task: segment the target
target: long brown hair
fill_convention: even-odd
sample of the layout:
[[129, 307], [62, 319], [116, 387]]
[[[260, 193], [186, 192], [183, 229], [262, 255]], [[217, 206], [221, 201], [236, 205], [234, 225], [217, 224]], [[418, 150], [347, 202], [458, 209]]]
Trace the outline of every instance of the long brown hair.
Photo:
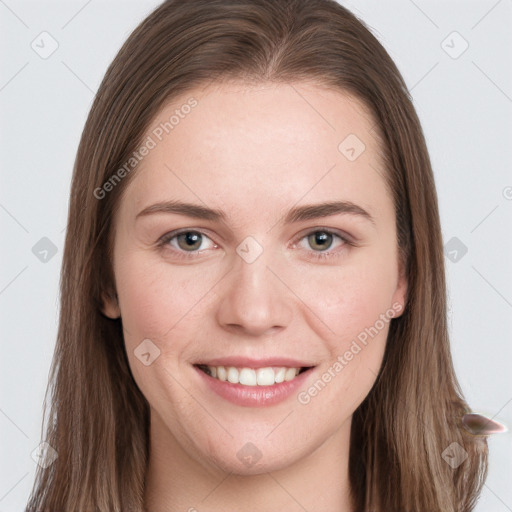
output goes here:
[[[444, 261], [436, 190], [424, 136], [405, 83], [387, 52], [361, 21], [333, 0], [169, 0], [160, 5], [130, 35], [107, 71], [97, 93], [82, 134], [74, 167], [61, 280], [61, 305], [59, 329], [47, 395], [51, 408], [45, 415], [43, 439], [55, 449], [59, 457], [45, 469], [39, 468], [27, 511], [65, 512], [78, 511], [142, 511], [148, 458], [149, 406], [132, 377], [125, 351], [121, 320], [112, 320], [101, 314], [102, 294], [115, 294], [112, 266], [112, 218], [135, 169], [99, 198], [96, 192], [130, 159], [158, 111], [176, 96], [206, 82], [234, 79], [246, 82], [270, 81], [286, 83], [308, 80], [349, 93], [361, 100], [373, 115], [387, 166], [386, 179], [392, 193], [396, 211], [397, 241], [408, 280], [408, 301], [402, 317], [392, 319], [382, 367], [372, 390], [354, 414], [350, 450], [350, 477], [355, 507], [358, 511], [393, 512], [465, 512], [473, 509], [487, 473], [487, 437], [471, 435], [462, 428], [461, 417], [469, 411], [454, 373], [448, 338]], [[468, 454], [466, 461], [454, 468], [443, 459], [443, 452], [455, 442]]]

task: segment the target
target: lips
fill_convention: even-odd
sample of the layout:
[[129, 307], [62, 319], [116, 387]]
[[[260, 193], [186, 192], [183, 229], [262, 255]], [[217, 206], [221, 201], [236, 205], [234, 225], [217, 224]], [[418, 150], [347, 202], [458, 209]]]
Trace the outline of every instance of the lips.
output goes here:
[[215, 360], [194, 364], [193, 367], [199, 379], [198, 384], [210, 401], [215, 395], [238, 406], [249, 407], [267, 407], [276, 405], [293, 397], [305, 384], [309, 379], [313, 379], [313, 373], [316, 366], [305, 365], [299, 361], [270, 359], [257, 361], [237, 358]]

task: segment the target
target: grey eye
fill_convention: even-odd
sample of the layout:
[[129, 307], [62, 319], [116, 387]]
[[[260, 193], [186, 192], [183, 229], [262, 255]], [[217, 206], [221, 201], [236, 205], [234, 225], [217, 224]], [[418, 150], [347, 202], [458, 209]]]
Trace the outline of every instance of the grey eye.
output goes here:
[[186, 251], [192, 250], [197, 250], [201, 246], [202, 240], [203, 235], [201, 233], [192, 231], [188, 231], [174, 236], [177, 239], [178, 247]]
[[315, 231], [307, 236], [308, 242], [313, 249], [325, 250], [330, 248], [332, 244], [333, 240], [333, 234], [325, 231]]

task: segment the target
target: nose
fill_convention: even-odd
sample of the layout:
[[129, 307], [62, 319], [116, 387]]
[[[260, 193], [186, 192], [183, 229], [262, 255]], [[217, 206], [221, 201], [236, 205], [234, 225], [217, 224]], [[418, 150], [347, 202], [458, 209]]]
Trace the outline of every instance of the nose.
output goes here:
[[276, 334], [290, 324], [293, 316], [293, 295], [286, 285], [280, 269], [285, 268], [278, 263], [270, 250], [265, 249], [255, 261], [250, 262], [235, 254], [232, 270], [224, 281], [220, 293], [217, 309], [217, 320], [222, 328], [235, 334], [256, 337]]

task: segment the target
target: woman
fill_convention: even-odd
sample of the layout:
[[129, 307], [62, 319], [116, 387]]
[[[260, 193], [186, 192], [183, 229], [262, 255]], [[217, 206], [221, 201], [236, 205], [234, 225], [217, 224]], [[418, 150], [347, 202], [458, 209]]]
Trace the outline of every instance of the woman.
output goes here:
[[300, 510], [331, 511], [471, 511], [487, 473], [487, 439], [464, 430], [461, 418], [470, 411], [454, 375], [447, 332], [444, 263], [435, 185], [423, 134], [402, 77], [384, 49], [359, 20], [333, 0], [190, 0], [164, 2], [131, 34], [105, 75], [85, 126], [74, 169], [63, 270], [60, 326], [54, 361], [46, 440], [59, 456], [40, 472], [27, 510], [55, 511]]

